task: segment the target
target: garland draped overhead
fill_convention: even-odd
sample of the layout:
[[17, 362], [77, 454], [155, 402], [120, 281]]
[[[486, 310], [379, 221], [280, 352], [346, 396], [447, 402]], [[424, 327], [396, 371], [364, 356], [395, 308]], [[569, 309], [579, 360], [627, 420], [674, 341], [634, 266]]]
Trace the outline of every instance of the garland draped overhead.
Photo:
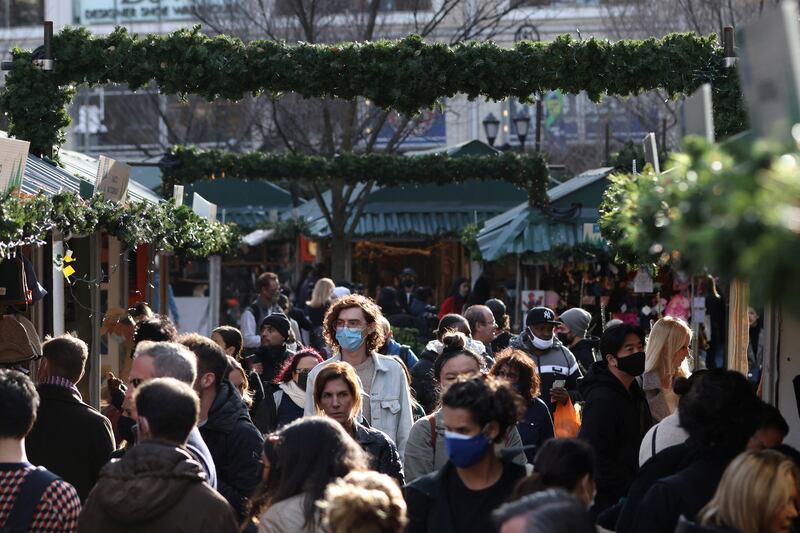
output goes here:
[[374, 180], [379, 186], [393, 186], [401, 184], [438, 184], [459, 183], [469, 180], [506, 181], [527, 190], [531, 202], [537, 206], [546, 206], [549, 173], [545, 157], [540, 153], [521, 155], [509, 152], [488, 156], [466, 156], [452, 157], [440, 154], [411, 157], [402, 157], [386, 154], [360, 154], [344, 153], [333, 158], [287, 153], [237, 153], [216, 150], [202, 151], [192, 147], [174, 146], [161, 162], [165, 186], [168, 190], [172, 185], [231, 176], [246, 180], [293, 181], [324, 184], [328, 179], [339, 178], [350, 184]]
[[634, 264], [672, 261], [681, 268], [697, 274], [707, 269], [729, 279], [738, 277], [749, 279], [754, 303], [781, 302], [800, 313], [800, 200], [800, 152], [787, 152], [764, 141], [731, 142], [725, 145], [714, 145], [697, 138], [688, 138], [684, 153], [671, 155], [667, 173], [656, 175], [650, 170], [638, 175], [619, 175], [611, 178], [612, 184], [606, 192], [601, 209], [600, 229], [622, 259]]
[[170, 251], [188, 258], [200, 258], [216, 254], [225, 255], [232, 254], [239, 244], [240, 236], [236, 226], [207, 221], [198, 216], [187, 206], [176, 207], [173, 203], [165, 201], [154, 203], [133, 201], [122, 204], [103, 201], [99, 196], [86, 201], [73, 193], [61, 193], [48, 197], [41, 193], [33, 197], [21, 198], [7, 195], [0, 198], [0, 260], [11, 256], [18, 246], [42, 244], [48, 231], [57, 229], [67, 237], [89, 235], [100, 229], [121, 241], [124, 247], [133, 248], [141, 244], [153, 245], [157, 250]]
[[416, 34], [397, 41], [356, 42], [316, 45], [301, 43], [295, 45], [265, 40], [245, 42], [226, 36], [208, 37], [196, 27], [164, 35], [136, 35], [121, 27], [104, 36], [93, 35], [86, 28], [66, 28], [54, 37], [55, 72], [42, 72], [32, 65], [32, 53], [18, 49], [13, 50], [14, 64], [0, 96], [0, 106], [10, 116], [10, 134], [32, 142], [33, 153], [42, 153], [63, 142], [70, 121], [67, 111], [77, 85], [123, 83], [135, 90], [153, 81], [163, 94], [198, 94], [210, 100], [218, 98], [237, 100], [248, 94], [295, 92], [305, 97], [368, 98], [380, 106], [411, 115], [457, 94], [497, 100], [512, 96], [525, 101], [538, 92], [557, 90], [572, 93], [586, 91], [595, 102], [604, 95], [627, 96], [661, 88], [672, 96], [691, 93], [702, 83], [711, 82], [714, 88], [714, 105], [718, 138], [743, 130], [746, 123], [735, 69], [725, 69], [723, 53], [714, 36], [703, 37], [688, 33], [672, 34], [660, 39], [608, 41], [595, 39], [576, 41], [565, 35], [548, 42], [523, 41], [508, 49], [491, 42], [469, 42], [453, 45], [426, 42]]

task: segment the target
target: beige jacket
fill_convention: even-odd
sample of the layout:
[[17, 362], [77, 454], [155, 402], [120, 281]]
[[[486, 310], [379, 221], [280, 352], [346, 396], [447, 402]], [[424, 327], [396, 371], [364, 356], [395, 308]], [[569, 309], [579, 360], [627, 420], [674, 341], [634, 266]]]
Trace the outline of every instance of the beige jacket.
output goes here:
[[258, 528], [259, 533], [324, 533], [324, 529], [318, 524], [318, 516], [315, 515], [315, 520], [310, 524], [306, 519], [304, 510], [305, 494], [299, 494], [271, 505], [261, 516]]

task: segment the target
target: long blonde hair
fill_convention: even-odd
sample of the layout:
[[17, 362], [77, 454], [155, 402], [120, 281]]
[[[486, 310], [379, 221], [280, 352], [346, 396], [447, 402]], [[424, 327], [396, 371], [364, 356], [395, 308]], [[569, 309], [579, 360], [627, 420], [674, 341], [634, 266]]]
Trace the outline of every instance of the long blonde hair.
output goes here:
[[676, 353], [686, 344], [691, 343], [692, 332], [686, 322], [679, 318], [665, 316], [658, 320], [653, 327], [647, 340], [645, 354], [645, 372], [656, 371], [665, 385], [670, 388], [675, 377], [688, 377], [688, 365], [685, 360], [678, 368], [674, 368], [673, 359]]
[[315, 283], [312, 293], [311, 300], [306, 302], [307, 306], [313, 308], [321, 308], [329, 303], [331, 294], [335, 286], [334, 282], [329, 278], [321, 278]]
[[699, 513], [700, 520], [703, 525], [716, 525], [732, 528], [742, 533], [758, 533], [770, 530], [770, 522], [774, 515], [795, 498], [797, 492], [798, 472], [793, 462], [781, 453], [773, 450], [745, 452], [736, 457], [725, 470], [720, 483], [713, 498]]

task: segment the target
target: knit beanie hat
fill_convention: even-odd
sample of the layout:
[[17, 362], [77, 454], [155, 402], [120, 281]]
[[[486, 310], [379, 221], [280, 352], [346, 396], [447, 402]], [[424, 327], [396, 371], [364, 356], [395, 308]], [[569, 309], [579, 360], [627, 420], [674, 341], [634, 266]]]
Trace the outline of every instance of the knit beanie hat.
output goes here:
[[579, 337], [585, 337], [592, 318], [590, 313], [581, 308], [571, 308], [561, 314], [560, 319], [570, 330], [574, 334]]
[[267, 325], [268, 325], [276, 329], [285, 340], [289, 337], [289, 333], [291, 326], [289, 319], [282, 313], [273, 313], [263, 319], [261, 323], [260, 329], [262, 329]]

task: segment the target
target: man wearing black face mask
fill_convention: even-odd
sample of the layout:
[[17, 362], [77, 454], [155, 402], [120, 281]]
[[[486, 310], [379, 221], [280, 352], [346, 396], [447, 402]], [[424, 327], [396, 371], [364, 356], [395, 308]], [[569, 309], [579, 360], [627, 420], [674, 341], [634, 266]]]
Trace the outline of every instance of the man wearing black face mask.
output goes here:
[[646, 399], [635, 378], [644, 372], [645, 364], [644, 344], [645, 336], [640, 328], [623, 324], [606, 329], [600, 341], [600, 348], [604, 360], [593, 363], [587, 375], [578, 387], [585, 401], [579, 437], [593, 445], [597, 459], [596, 494], [595, 505], [592, 510], [595, 515], [613, 505], [626, 494], [638, 469], [638, 450], [643, 437], [653, 422]]
[[406, 314], [411, 314], [410, 311], [411, 304], [414, 298], [414, 291], [416, 287], [416, 274], [414, 270], [410, 268], [404, 268], [400, 274], [400, 282], [402, 287], [402, 291], [399, 295], [399, 302], [401, 306]]

